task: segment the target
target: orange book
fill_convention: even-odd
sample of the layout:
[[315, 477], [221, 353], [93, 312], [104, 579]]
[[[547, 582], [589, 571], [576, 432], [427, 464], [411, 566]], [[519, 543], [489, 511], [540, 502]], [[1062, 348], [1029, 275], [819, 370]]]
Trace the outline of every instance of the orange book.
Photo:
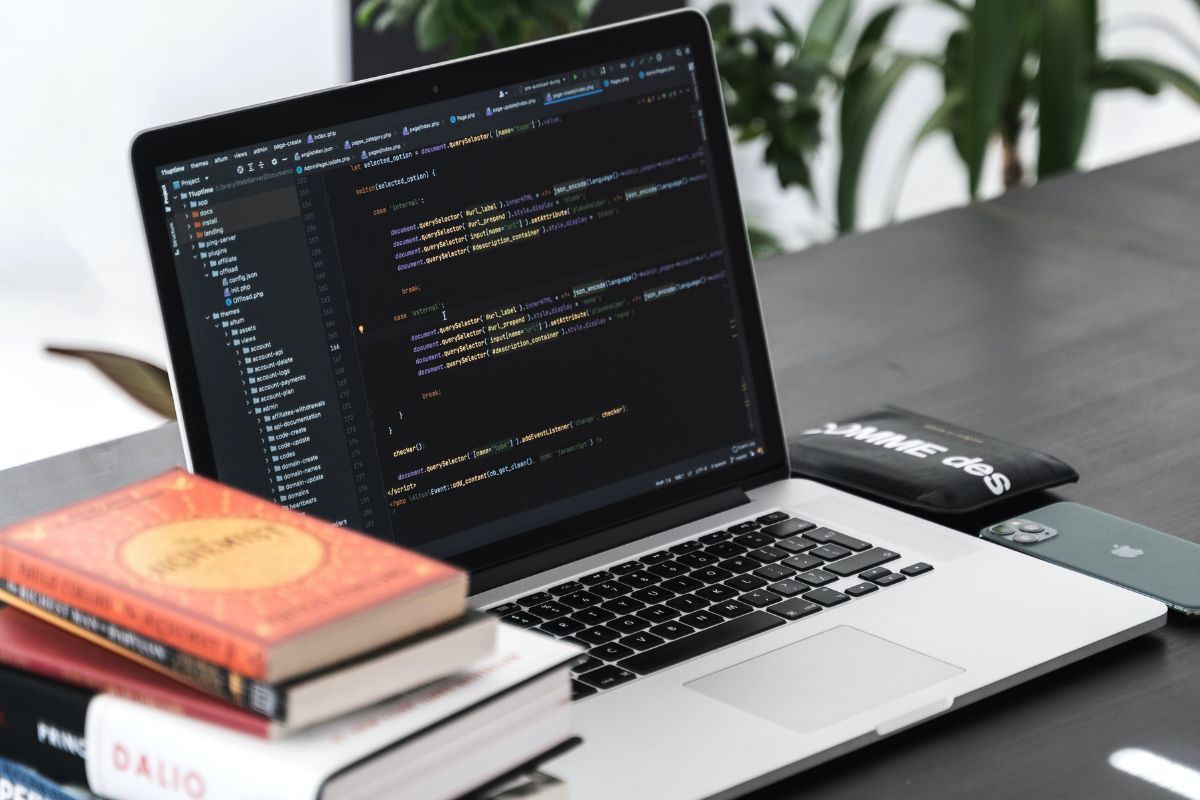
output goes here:
[[228, 694], [244, 695], [243, 679], [273, 683], [322, 669], [460, 617], [465, 612], [467, 579], [463, 572], [423, 556], [298, 513], [212, 481], [177, 470], [0, 530], [0, 599], [116, 651], [208, 689], [224, 684]]

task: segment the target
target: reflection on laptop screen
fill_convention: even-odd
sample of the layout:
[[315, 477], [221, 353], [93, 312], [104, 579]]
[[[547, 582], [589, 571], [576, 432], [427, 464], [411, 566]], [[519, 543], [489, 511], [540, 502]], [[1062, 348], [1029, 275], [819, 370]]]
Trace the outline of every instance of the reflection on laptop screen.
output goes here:
[[690, 50], [682, 46], [300, 134], [157, 168], [219, 479], [285, 505], [445, 557], [756, 457], [761, 451], [762, 428], [729, 272], [729, 235], [720, 218]]

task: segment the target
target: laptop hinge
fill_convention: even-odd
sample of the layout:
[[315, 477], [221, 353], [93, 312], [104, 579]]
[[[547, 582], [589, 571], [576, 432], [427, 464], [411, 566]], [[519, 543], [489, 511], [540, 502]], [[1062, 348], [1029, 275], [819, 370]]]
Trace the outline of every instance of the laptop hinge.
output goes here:
[[476, 594], [594, 554], [746, 504], [751, 502], [743, 489], [734, 488], [628, 522], [529, 554], [519, 556], [503, 563], [471, 574], [471, 593]]

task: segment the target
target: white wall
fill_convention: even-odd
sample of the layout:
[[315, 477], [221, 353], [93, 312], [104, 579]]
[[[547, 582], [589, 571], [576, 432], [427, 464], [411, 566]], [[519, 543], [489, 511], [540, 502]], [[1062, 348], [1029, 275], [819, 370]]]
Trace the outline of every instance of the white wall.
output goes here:
[[131, 403], [86, 365], [42, 354], [44, 344], [55, 343], [115, 350], [166, 364], [165, 347], [128, 169], [128, 144], [142, 128], [335, 84], [349, 78], [349, 32], [345, 0], [209, 0], [203, 3], [157, 0], [0, 2], [0, 354], [0, 468], [151, 427], [160, 420]]

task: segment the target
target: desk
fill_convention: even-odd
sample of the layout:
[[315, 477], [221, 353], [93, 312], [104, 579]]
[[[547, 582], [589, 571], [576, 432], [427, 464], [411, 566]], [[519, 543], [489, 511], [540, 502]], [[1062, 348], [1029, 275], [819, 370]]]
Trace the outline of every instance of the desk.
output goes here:
[[[791, 428], [833, 419], [888, 401], [1054, 453], [1078, 468], [1083, 480], [1058, 495], [1200, 541], [1200, 204], [1200, 145], [1192, 145], [1093, 173], [1063, 178], [992, 202], [936, 215], [760, 264], [760, 285], [785, 423]], [[1140, 746], [1200, 768], [1200, 628], [1173, 617], [1166, 628], [761, 791], [754, 799], [781, 798], [1077, 797], [1172, 796], [1108, 767], [1107, 756], [1121, 747]], [[174, 425], [0, 473], [0, 524], [162, 469], [181, 457]], [[1021, 603], [1019, 585], [999, 603]], [[954, 523], [968, 531], [983, 523], [975, 518]], [[1048, 497], [1023, 501], [1033, 507]]]

